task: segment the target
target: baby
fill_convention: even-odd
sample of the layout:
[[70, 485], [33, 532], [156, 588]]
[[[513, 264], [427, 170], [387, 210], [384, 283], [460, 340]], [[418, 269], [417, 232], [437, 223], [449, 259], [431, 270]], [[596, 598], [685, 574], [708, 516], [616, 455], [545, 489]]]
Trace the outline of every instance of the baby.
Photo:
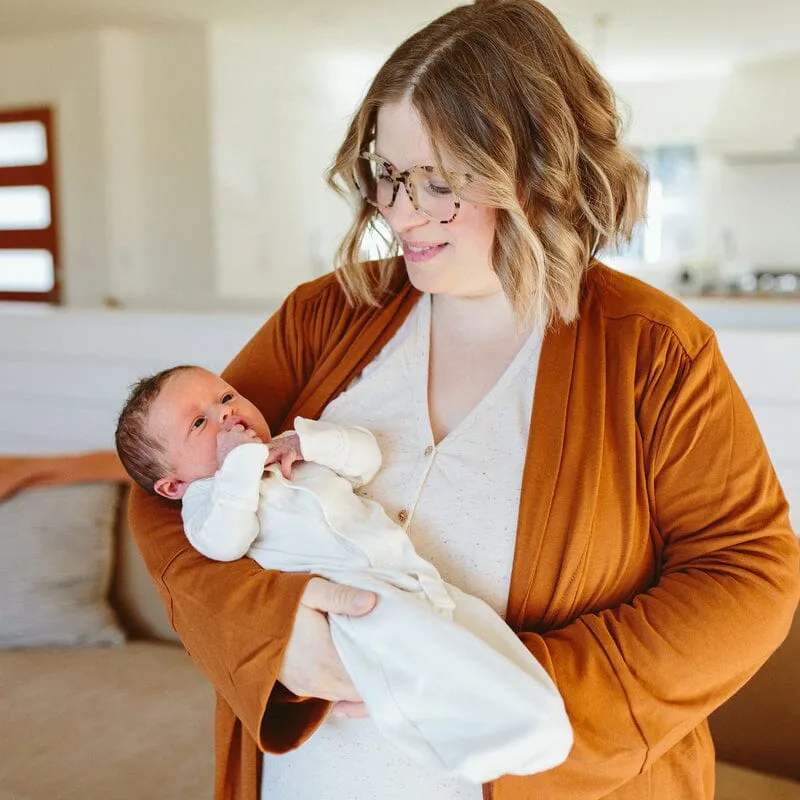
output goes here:
[[354, 491], [372, 479], [380, 467], [381, 455], [374, 436], [365, 429], [296, 417], [294, 430], [273, 438], [261, 412], [219, 377], [199, 367], [181, 365], [140, 381], [133, 389], [117, 424], [116, 442], [120, 458], [134, 480], [147, 490], [181, 502], [185, 533], [193, 546], [209, 558], [226, 561], [248, 556], [267, 569], [311, 573], [377, 594], [377, 607], [361, 618], [329, 614], [331, 635], [339, 657], [381, 734], [423, 764], [481, 784], [505, 774], [529, 774], [552, 768], [567, 758], [573, 736], [561, 697], [551, 679], [507, 625], [486, 603], [444, 582], [435, 568], [416, 553], [408, 535], [377, 504]]

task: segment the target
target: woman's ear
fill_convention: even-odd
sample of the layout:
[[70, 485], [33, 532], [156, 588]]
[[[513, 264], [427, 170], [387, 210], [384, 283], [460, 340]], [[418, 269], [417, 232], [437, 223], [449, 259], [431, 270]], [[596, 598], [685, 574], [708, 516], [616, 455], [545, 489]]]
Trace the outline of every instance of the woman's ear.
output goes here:
[[156, 481], [154, 485], [154, 491], [161, 496], [171, 500], [178, 500], [182, 498], [188, 486], [188, 482], [179, 480], [174, 478], [165, 477]]

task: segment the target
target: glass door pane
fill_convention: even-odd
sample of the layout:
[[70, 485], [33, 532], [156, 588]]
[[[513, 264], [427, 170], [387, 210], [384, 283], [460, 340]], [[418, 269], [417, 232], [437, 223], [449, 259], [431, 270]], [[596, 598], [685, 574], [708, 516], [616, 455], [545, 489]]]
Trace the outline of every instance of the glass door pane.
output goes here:
[[49, 227], [51, 222], [50, 203], [50, 194], [44, 186], [12, 186], [10, 187], [0, 187], [0, 230], [26, 230], [45, 229]]
[[23, 292], [48, 292], [54, 288], [54, 268], [52, 254], [46, 250], [0, 250], [0, 291]]
[[0, 123], [0, 167], [31, 166], [44, 164], [48, 158], [45, 126], [41, 122], [35, 121]]

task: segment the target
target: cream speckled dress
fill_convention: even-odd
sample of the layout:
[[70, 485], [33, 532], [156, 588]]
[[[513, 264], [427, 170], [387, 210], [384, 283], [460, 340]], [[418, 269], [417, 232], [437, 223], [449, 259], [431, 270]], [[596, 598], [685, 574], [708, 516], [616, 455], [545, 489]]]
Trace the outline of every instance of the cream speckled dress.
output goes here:
[[[383, 469], [364, 489], [366, 495], [382, 504], [388, 513], [404, 525], [418, 553], [436, 566], [445, 581], [483, 599], [502, 616], [505, 612], [515, 541], [522, 472], [526, 449], [542, 333], [533, 333], [495, 386], [455, 429], [435, 446], [429, 422], [427, 399], [431, 303], [425, 294], [393, 339], [352, 385], [327, 407], [321, 418], [346, 425], [361, 425], [374, 432], [383, 454]], [[481, 800], [480, 786], [426, 772], [382, 738], [370, 720], [349, 720], [330, 717], [300, 749], [282, 756], [263, 755], [262, 800]]]

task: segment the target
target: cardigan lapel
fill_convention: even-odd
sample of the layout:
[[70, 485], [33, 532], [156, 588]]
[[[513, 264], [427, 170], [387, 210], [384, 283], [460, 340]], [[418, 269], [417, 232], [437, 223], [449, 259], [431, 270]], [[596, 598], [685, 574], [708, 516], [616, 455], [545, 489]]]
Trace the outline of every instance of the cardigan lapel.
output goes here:
[[516, 545], [513, 560], [506, 620], [512, 629], [520, 632], [542, 552], [564, 444], [569, 393], [572, 380], [578, 325], [558, 323], [546, 332], [542, 345], [535, 387], [528, 448], [523, 472]]
[[328, 403], [338, 396], [391, 339], [413, 308], [421, 294], [405, 279], [384, 307], [369, 309], [357, 316], [343, 338], [323, 361], [317, 365], [306, 386], [293, 406], [284, 423], [289, 427], [296, 415], [314, 419], [318, 418]]

